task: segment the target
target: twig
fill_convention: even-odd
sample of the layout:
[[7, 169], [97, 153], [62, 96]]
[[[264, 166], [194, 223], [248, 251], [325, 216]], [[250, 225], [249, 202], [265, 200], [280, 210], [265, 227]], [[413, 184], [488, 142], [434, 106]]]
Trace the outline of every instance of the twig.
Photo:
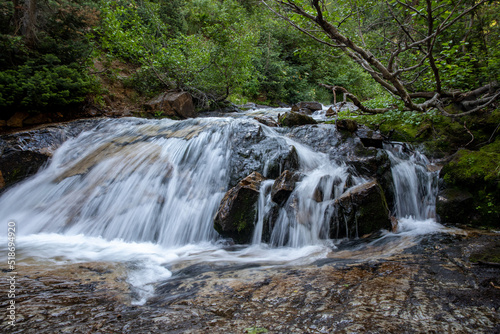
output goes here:
[[470, 134], [472, 138], [464, 147], [468, 146], [470, 144], [474, 141], [474, 136], [470, 130], [466, 127], [466, 123], [464, 120], [464, 125], [463, 125], [466, 131]]

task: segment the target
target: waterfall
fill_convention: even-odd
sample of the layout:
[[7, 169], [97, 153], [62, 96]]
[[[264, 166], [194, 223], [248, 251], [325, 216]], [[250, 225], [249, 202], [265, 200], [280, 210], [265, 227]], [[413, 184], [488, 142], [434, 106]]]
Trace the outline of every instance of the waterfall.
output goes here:
[[116, 238], [138, 242], [148, 241], [170, 246], [212, 240], [217, 236], [212, 227], [213, 217], [227, 186], [229, 173], [227, 169], [231, 150], [230, 138], [231, 123], [224, 119], [202, 119], [182, 122], [164, 120], [160, 122], [116, 121], [108, 122], [100, 127], [64, 144], [55, 154], [49, 166], [33, 178], [4, 194], [0, 201], [2, 216], [22, 222], [21, 234], [31, 234], [43, 232], [70, 235], [82, 234], [110, 239]]
[[430, 162], [424, 155], [417, 151], [405, 152], [403, 145], [397, 145], [387, 149], [392, 166], [391, 170], [394, 183], [395, 199], [395, 206], [394, 211], [397, 218], [411, 218], [419, 220], [423, 220], [436, 217], [435, 210], [435, 203], [438, 190], [437, 186], [438, 176], [438, 171], [431, 172], [426, 169]]
[[[0, 197], [0, 210], [3, 219], [13, 219], [22, 223], [21, 234], [28, 235], [43, 233], [55, 233], [68, 236], [83, 235], [111, 240], [118, 239], [128, 242], [150, 242], [168, 247], [216, 241], [218, 236], [213, 227], [213, 218], [223, 197], [229, 186], [236, 134], [250, 127], [257, 129], [254, 135], [267, 144], [274, 140], [276, 147], [293, 147], [298, 157], [300, 180], [286, 202], [279, 208], [272, 204], [270, 193], [273, 180], [263, 181], [258, 204], [258, 216], [252, 243], [258, 246], [263, 240], [263, 233], [270, 245], [296, 247], [329, 243], [329, 222], [332, 215], [332, 204], [346, 189], [346, 181], [349, 176], [348, 167], [332, 162], [327, 154], [319, 152], [288, 137], [282, 132], [243, 118], [202, 118], [183, 121], [130, 119], [103, 121], [98, 127], [64, 143], [55, 153], [49, 165], [33, 177], [8, 191]], [[395, 216], [423, 220], [434, 217], [437, 175], [426, 171], [427, 159], [419, 153], [407, 154], [401, 150], [391, 149], [388, 153], [392, 163], [392, 173], [395, 191]], [[267, 173], [271, 158], [265, 156], [251, 166], [263, 165], [263, 174]], [[350, 176], [350, 186], [361, 184], [369, 180]], [[245, 152], [240, 154], [261, 156], [270, 150], [266, 148], [261, 152]], [[243, 140], [253, 140], [250, 132]]]

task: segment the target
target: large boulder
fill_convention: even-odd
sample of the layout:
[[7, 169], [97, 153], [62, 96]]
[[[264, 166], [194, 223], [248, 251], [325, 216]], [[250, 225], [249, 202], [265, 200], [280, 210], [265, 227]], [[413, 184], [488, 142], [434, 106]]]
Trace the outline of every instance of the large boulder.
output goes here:
[[453, 188], [447, 188], [439, 192], [436, 203], [436, 212], [438, 215], [441, 222], [445, 224], [457, 225], [458, 224], [467, 224], [471, 221], [470, 213], [474, 211], [474, 204], [473, 197], [469, 192]]
[[231, 238], [238, 243], [247, 243], [251, 241], [254, 227], [257, 217], [257, 208], [261, 182], [266, 179], [257, 172], [253, 172], [226, 193], [220, 204], [219, 208], [214, 219], [214, 227], [222, 236]]
[[279, 117], [278, 122], [281, 126], [290, 127], [299, 126], [309, 124], [317, 124], [316, 120], [306, 115], [295, 112], [287, 112], [285, 113]]
[[184, 119], [189, 118], [193, 118], [197, 116], [193, 102], [191, 94], [187, 92], [167, 92], [159, 95], [154, 98], [148, 102], [144, 105], [145, 109], [154, 112], [163, 112], [164, 116], [177, 117]]
[[271, 199], [276, 203], [281, 205], [286, 202], [291, 194], [295, 188], [296, 183], [300, 180], [301, 174], [296, 172], [288, 171], [290, 170], [285, 170], [275, 181], [272, 187], [271, 192]]
[[300, 102], [292, 106], [291, 111], [293, 112], [297, 112], [305, 114], [311, 114], [318, 110], [322, 110], [322, 106], [320, 103], [316, 102]]
[[339, 238], [358, 238], [378, 231], [381, 229], [391, 229], [392, 225], [389, 214], [389, 210], [380, 184], [376, 181], [372, 181], [353, 188], [349, 190], [336, 200], [335, 200], [330, 208], [329, 213], [332, 214], [330, 222], [330, 238], [338, 239]]

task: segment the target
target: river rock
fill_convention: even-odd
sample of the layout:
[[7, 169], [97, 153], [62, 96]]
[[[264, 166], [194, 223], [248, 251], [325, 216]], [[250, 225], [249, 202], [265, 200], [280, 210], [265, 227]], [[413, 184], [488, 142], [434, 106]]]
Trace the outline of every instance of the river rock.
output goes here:
[[287, 112], [285, 113], [279, 117], [278, 122], [281, 126], [290, 127], [299, 126], [309, 124], [317, 124], [316, 120], [306, 115], [295, 112]]
[[257, 204], [259, 196], [260, 186], [265, 179], [262, 175], [257, 172], [253, 172], [234, 187], [227, 192], [222, 200], [218, 210], [214, 219], [214, 228], [222, 235], [226, 237], [230, 237], [238, 243], [247, 243], [251, 241], [253, 230], [257, 215]]
[[278, 127], [278, 123], [272, 118], [267, 116], [257, 116], [253, 118], [258, 121], [260, 123], [270, 127]]
[[322, 106], [320, 103], [316, 102], [300, 102], [292, 106], [291, 111], [293, 112], [297, 112], [305, 114], [311, 114], [318, 110], [322, 110]]
[[356, 187], [349, 190], [336, 200], [331, 208], [333, 212], [330, 224], [330, 238], [338, 239], [339, 238], [358, 238], [364, 235], [373, 233], [383, 229], [391, 230], [392, 226], [387, 205], [382, 188], [378, 182], [374, 180]]
[[182, 119], [189, 118], [193, 118], [197, 116], [193, 102], [191, 94], [187, 92], [167, 92], [159, 95], [154, 98], [145, 104], [144, 107], [148, 110], [153, 112], [162, 111], [164, 115], [174, 117], [178, 117]]
[[81, 120], [59, 124], [55, 124], [36, 129], [0, 136], [0, 169], [4, 183], [4, 187], [8, 187], [37, 172], [47, 161], [51, 157], [53, 152], [57, 148], [65, 141], [78, 135], [83, 131], [93, 128], [101, 120]]
[[382, 135], [378, 132], [369, 129], [363, 128], [358, 128], [357, 133], [356, 133], [365, 147], [383, 148], [383, 139]]
[[467, 224], [471, 221], [470, 217], [470, 213], [474, 211], [473, 197], [469, 192], [453, 188], [447, 188], [439, 192], [436, 203], [436, 211], [442, 223], [454, 225], [461, 224]]
[[[323, 202], [324, 200], [333, 198], [335, 194], [335, 188], [342, 184], [342, 179], [338, 176], [334, 176], [326, 175], [321, 177], [319, 182], [314, 191], [313, 195], [313, 199], [317, 202]], [[350, 174], [348, 178], [352, 181], [352, 177]]]
[[341, 119], [336, 121], [336, 126], [338, 130], [348, 131], [352, 133], [357, 131], [356, 130], [358, 129], [358, 125], [357, 122], [351, 119]]
[[295, 188], [296, 183], [300, 180], [300, 174], [296, 172], [292, 172], [286, 169], [275, 181], [272, 187], [271, 194], [272, 201], [276, 203], [281, 205], [286, 202], [292, 192]]
[[29, 117], [29, 113], [22, 111], [18, 111], [16, 112], [15, 112], [13, 116], [12, 116], [7, 120], [6, 125], [9, 127], [22, 127], [23, 125], [23, 121]]

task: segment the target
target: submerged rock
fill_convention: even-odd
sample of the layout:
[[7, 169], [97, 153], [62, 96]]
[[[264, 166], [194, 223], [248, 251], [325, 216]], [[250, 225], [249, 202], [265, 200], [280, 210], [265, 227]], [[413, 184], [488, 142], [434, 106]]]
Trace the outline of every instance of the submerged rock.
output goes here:
[[331, 208], [333, 213], [330, 223], [330, 237], [335, 239], [347, 237], [350, 238], [356, 238], [379, 231], [381, 229], [386, 229], [391, 230], [392, 226], [387, 205], [382, 188], [377, 181], [372, 181], [351, 189], [336, 200], [334, 202]]
[[260, 185], [265, 179], [262, 175], [257, 172], [253, 172], [234, 187], [227, 192], [222, 200], [218, 210], [214, 219], [214, 227], [221, 235], [231, 238], [239, 243], [247, 243], [251, 241], [254, 225], [257, 215], [257, 202], [259, 197]]
[[295, 112], [287, 112], [279, 117], [278, 121], [281, 126], [290, 127], [305, 125], [310, 124], [317, 124], [316, 120], [306, 115]]

